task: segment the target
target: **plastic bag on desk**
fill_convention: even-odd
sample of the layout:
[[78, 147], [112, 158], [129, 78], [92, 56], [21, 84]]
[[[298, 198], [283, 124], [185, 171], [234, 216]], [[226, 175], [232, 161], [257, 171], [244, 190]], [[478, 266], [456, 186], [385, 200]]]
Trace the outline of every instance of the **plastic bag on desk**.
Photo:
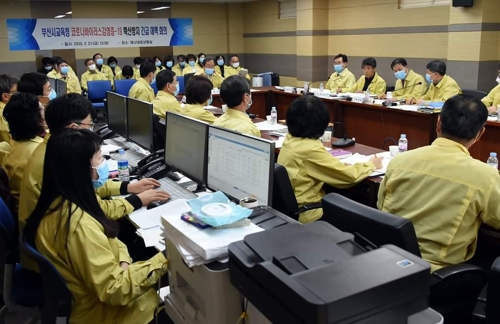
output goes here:
[[[233, 223], [249, 217], [252, 212], [250, 209], [244, 208], [231, 202], [222, 192], [219, 191], [212, 194], [204, 195], [204, 196], [189, 200], [188, 203], [191, 207], [191, 213], [195, 215], [199, 219], [205, 223], [212, 226], [216, 227], [231, 224]], [[207, 215], [202, 212], [202, 208], [207, 205], [216, 203], [225, 204], [231, 209], [230, 213], [222, 215], [212, 216]]]

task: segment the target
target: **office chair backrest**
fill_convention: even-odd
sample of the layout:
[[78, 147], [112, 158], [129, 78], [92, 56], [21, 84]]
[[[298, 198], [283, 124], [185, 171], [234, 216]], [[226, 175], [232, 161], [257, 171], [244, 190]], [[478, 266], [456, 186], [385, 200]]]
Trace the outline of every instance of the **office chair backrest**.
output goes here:
[[116, 93], [117, 93], [124, 96], [128, 96], [130, 89], [135, 83], [137, 81], [134, 79], [128, 79], [124, 80], [116, 80], [115, 83], [115, 87]]
[[179, 93], [184, 93], [185, 85], [185, 80], [184, 76], [177, 76], [177, 81], [179, 85]]
[[476, 98], [481, 100], [482, 99], [486, 96], [487, 96], [487, 92], [482, 91], [478, 90], [466, 89], [462, 89], [463, 94], [466, 95], [470, 95]]
[[1, 197], [0, 199], [0, 263], [1, 268], [0, 271], [3, 280], [3, 265], [8, 262], [8, 259], [15, 258], [17, 255], [17, 249], [18, 245], [17, 236], [17, 228], [14, 217], [12, 216], [11, 212]]
[[51, 262], [32, 246], [23, 238], [21, 240], [21, 248], [34, 260], [35, 260], [39, 268], [44, 287], [50, 287], [50, 289], [44, 289], [44, 299], [41, 320], [42, 323], [68, 323], [71, 312], [72, 296], [68, 288], [65, 281]]
[[155, 95], [158, 93], [158, 90], [156, 82], [155, 82], [151, 84], [151, 86], [153, 90]]
[[16, 228], [16, 234], [17, 232], [18, 218], [14, 211], [15, 211], [15, 200], [11, 193], [10, 192], [9, 179], [7, 174], [3, 168], [0, 168], [0, 197], [3, 201], [11, 213], [14, 218], [14, 224]]
[[111, 91], [111, 82], [108, 80], [101, 80], [97, 81], [90, 81], [87, 83], [88, 89], [88, 99], [92, 102], [101, 102], [105, 100], [103, 99], [106, 99], [107, 94], [106, 96], [107, 91]]
[[154, 133], [157, 143], [155, 143], [155, 151], [166, 148], [165, 147], [166, 139], [166, 125], [160, 122], [160, 118], [157, 114], [153, 114], [153, 129]]
[[184, 84], [186, 87], [191, 77], [195, 75], [195, 73], [191, 73], [184, 75]]
[[415, 231], [412, 223], [408, 220], [355, 202], [338, 194], [333, 193], [326, 195], [323, 199], [322, 204], [324, 213], [322, 219], [342, 231], [348, 232], [353, 234], [357, 233], [377, 246], [381, 246], [387, 244], [392, 244], [401, 248], [419, 257], [421, 256]]
[[277, 210], [290, 217], [298, 221], [298, 214], [299, 208], [292, 185], [291, 184], [286, 168], [276, 163], [275, 164], [274, 171], [273, 188], [273, 192], [272, 207]]
[[500, 307], [497, 306], [500, 305], [500, 257], [493, 262], [489, 278], [487, 294], [486, 305], [486, 324], [496, 324], [500, 323]]

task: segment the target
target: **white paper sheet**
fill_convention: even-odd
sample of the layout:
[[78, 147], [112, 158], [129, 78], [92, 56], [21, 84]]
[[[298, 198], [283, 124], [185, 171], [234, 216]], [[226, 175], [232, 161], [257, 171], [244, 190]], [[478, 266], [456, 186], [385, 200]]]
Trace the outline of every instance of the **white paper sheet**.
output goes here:
[[[369, 161], [373, 156], [374, 155], [371, 155], [367, 156], [356, 153], [351, 156], [343, 159], [342, 158], [342, 163], [353, 165], [357, 163], [365, 163]], [[379, 156], [383, 157], [382, 164], [383, 165], [382, 169], [380, 169], [373, 171], [370, 175], [370, 177], [379, 176], [385, 174], [387, 170], [387, 167], [390, 161], [390, 152], [384, 152], [376, 155]]]
[[110, 144], [105, 144], [101, 146], [101, 153], [104, 155], [108, 155], [112, 152], [115, 152], [122, 148], [122, 147], [116, 145]]
[[398, 109], [399, 109], [407, 111], [416, 111], [414, 112], [418, 111], [418, 106], [416, 105], [398, 105], [400, 106], [393, 107], [391, 108]]
[[262, 121], [262, 122], [255, 123], [255, 125], [259, 130], [264, 131], [270, 131], [287, 129], [287, 127], [286, 125], [276, 124], [274, 125], [270, 124], [266, 121]]
[[108, 160], [107, 161], [108, 167], [110, 172], [114, 171], [118, 171], [118, 162], [116, 160], [110, 159]]
[[132, 213], [128, 216], [131, 221], [139, 228], [144, 229], [149, 229], [161, 226], [160, 225], [160, 222], [162, 215], [179, 215], [179, 219], [182, 213], [191, 210], [185, 199], [178, 199], [157, 207], [153, 209], [148, 210], [144, 207]]
[[279, 137], [277, 141], [273, 142], [275, 143], [275, 148], [281, 148], [285, 140], [285, 137]]
[[137, 231], [138, 236], [140, 236], [144, 241], [146, 247], [152, 247], [158, 245], [162, 237], [163, 230], [158, 226], [153, 228], [147, 229], [143, 229], [139, 228]]

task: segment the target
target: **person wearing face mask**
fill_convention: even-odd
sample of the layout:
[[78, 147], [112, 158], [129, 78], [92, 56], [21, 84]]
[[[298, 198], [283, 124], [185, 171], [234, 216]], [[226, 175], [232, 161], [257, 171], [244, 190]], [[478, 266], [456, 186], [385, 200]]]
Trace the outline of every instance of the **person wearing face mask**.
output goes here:
[[150, 84], [156, 82], [155, 77], [156, 67], [154, 63], [150, 61], [146, 61], [140, 65], [140, 74], [141, 78], [132, 86], [129, 92], [129, 97], [144, 101], [150, 103], [154, 101], [155, 97], [154, 91]]
[[116, 80], [116, 76], [120, 71], [121, 73], [121, 69], [119, 65], [118, 67], [118, 62], [116, 58], [114, 56], [110, 56], [107, 61], [108, 66], [110, 67], [112, 71], [115, 78]]
[[137, 80], [141, 79], [140, 78], [140, 67], [143, 62], [144, 62], [143, 58], [139, 57], [135, 57], [133, 60], [134, 64], [134, 68], [133, 66], [134, 72], [134, 78]]
[[[411, 98], [417, 98], [422, 96], [426, 91], [426, 84], [424, 78], [420, 75], [416, 73], [408, 66], [407, 61], [403, 58], [398, 58], [393, 60], [391, 64], [391, 68], [394, 72], [397, 79], [395, 86], [395, 90], [392, 94], [393, 101], [398, 101], [403, 100], [409, 103], [411, 100]], [[380, 100], [386, 98], [386, 94], [382, 94], [378, 96]]]
[[[247, 70], [240, 66], [240, 63], [239, 56], [234, 54], [230, 58], [230, 66], [226, 68], [226, 73], [225, 71], [226, 77], [234, 75], [239, 75], [239, 72], [242, 70]], [[251, 79], [249, 74], [247, 74], [246, 77], [250, 82], [250, 78]]]
[[35, 94], [38, 98], [39, 102], [45, 107], [49, 102], [57, 97], [56, 92], [52, 88], [49, 81], [49, 78], [45, 75], [38, 73], [33, 73], [29, 72], [22, 75], [18, 83], [17, 87], [17, 91], [20, 92]]
[[159, 90], [156, 97], [153, 102], [153, 113], [161, 118], [165, 119], [166, 114], [167, 112], [180, 113], [181, 111], [181, 107], [179, 102], [176, 97], [179, 92], [179, 87], [178, 82], [176, 76], [174, 72], [168, 70], [164, 70], [156, 75], [156, 83]]
[[165, 68], [163, 65], [162, 61], [158, 56], [154, 56], [153, 59], [154, 62], [156, 67], [156, 74], [157, 74]]
[[197, 67], [202, 69], [204, 68], [204, 64], [206, 59], [206, 55], [203, 53], [199, 53], [198, 56], [197, 62], [198, 66]]
[[92, 81], [108, 80], [107, 76], [97, 70], [95, 62], [91, 59], [86, 59], [84, 63], [87, 69], [87, 71], [82, 74], [81, 79], [81, 88], [87, 92], [88, 90], [87, 82]]
[[435, 60], [428, 63], [426, 69], [426, 80], [430, 85], [425, 95], [419, 98], [417, 97], [411, 98], [410, 103], [416, 103], [419, 105], [423, 105], [425, 101], [440, 102], [444, 102], [450, 98], [458, 94], [462, 94], [461, 88], [455, 80], [446, 74], [446, 65], [443, 61]]
[[204, 70], [205, 71], [196, 73], [195, 75], [201, 75], [206, 77], [212, 82], [214, 89], [216, 88], [220, 88], [222, 83], [225, 79], [215, 71], [215, 62], [213, 58], [209, 57], [205, 59], [204, 64]]
[[497, 69], [498, 75], [495, 81], [499, 84], [489, 92], [487, 96], [486, 96], [481, 100], [488, 108], [489, 113], [495, 113], [499, 110], [500, 110], [496, 105], [500, 105], [500, 64], [498, 64]]
[[39, 136], [44, 132], [44, 123], [43, 107], [40, 103], [36, 95], [29, 93], [24, 93], [20, 92], [13, 95], [10, 99], [3, 112], [3, 116], [9, 125], [10, 133], [12, 138], [10, 142], [11, 148], [10, 152], [5, 155], [2, 166], [8, 176], [10, 191], [16, 202], [16, 214], [19, 204], [21, 184], [25, 167], [29, 158], [38, 145], [43, 142], [43, 138]]
[[215, 68], [215, 72], [222, 76], [224, 79], [225, 77], [225, 71], [227, 67], [225, 65], [225, 59], [223, 55], [217, 55], [215, 58], [216, 65]]
[[197, 59], [195, 55], [192, 54], [188, 54], [186, 57], [187, 64], [183, 70], [183, 75], [194, 73], [203, 72], [203, 69], [196, 63]]
[[[59, 56], [53, 56], [51, 59], [52, 68], [51, 71], [53, 71], [56, 67], [55, 65], [61, 60], [63, 60], [63, 58]], [[69, 67], [69, 73], [75, 76], [77, 76], [75, 72], [74, 71], [71, 66], [67, 66]]]
[[355, 84], [356, 80], [354, 74], [347, 69], [348, 59], [347, 55], [343, 54], [339, 54], [334, 57], [334, 68], [335, 72], [331, 75], [325, 87], [325, 88], [333, 92], [342, 92], [342, 90]]
[[186, 59], [185, 55], [182, 54], [177, 56], [177, 62], [179, 62], [172, 67], [172, 71], [178, 76], [184, 76], [183, 71], [186, 66]]
[[17, 85], [19, 81], [17, 77], [9, 75], [0, 75], [0, 142], [10, 143], [11, 138], [9, 129], [9, 125], [3, 116], [3, 112], [6, 105], [14, 94], [17, 93]]
[[185, 88], [186, 104], [181, 110], [181, 114], [193, 118], [212, 124], [214, 123], [217, 118], [209, 111], [204, 109], [205, 106], [211, 105], [213, 99], [212, 96], [212, 92], [213, 86], [211, 81], [206, 77], [198, 75], [191, 77]]
[[104, 64], [104, 60], [102, 54], [98, 53], [97, 53], [93, 55], [93, 60], [96, 65], [97, 70], [106, 76], [107, 80], [111, 81], [113, 84], [114, 76], [112, 69], [108, 66], [109, 65]]
[[353, 92], [360, 93], [368, 91], [372, 94], [377, 95], [385, 94], [386, 90], [386, 84], [385, 80], [380, 77], [376, 71], [377, 62], [374, 58], [369, 57], [363, 60], [362, 63], [363, 76], [359, 78], [355, 84], [351, 86], [341, 90], [340, 92]]
[[43, 57], [41, 61], [42, 65], [42, 67], [37, 71], [38, 73], [47, 74], [53, 69], [52, 63], [50, 57]]
[[173, 70], [173, 68], [175, 64], [174, 58], [170, 55], [166, 55], [164, 59], [164, 66], [166, 70], [174, 71]]
[[225, 113], [214, 122], [214, 125], [252, 136], [261, 137], [261, 133], [246, 113], [252, 104], [252, 98], [249, 85], [246, 79], [238, 75], [234, 75], [227, 78], [223, 81], [220, 90], [220, 95], [223, 101], [228, 107]]
[[129, 65], [125, 65], [121, 71], [117, 73], [116, 77], [115, 75], [115, 80], [119, 80], [134, 79], [134, 72], [133, 68]]
[[69, 64], [63, 59], [58, 59], [54, 65], [55, 69], [48, 74], [47, 76], [51, 78], [58, 79], [62, 80], [66, 82], [67, 93], [81, 93], [82, 89], [79, 81], [77, 77], [70, 72], [69, 68]]
[[[43, 178], [44, 185], [36, 208], [30, 216], [23, 232], [23, 238], [50, 261], [68, 284], [73, 300], [71, 308], [71, 321], [77, 323], [154, 323], [155, 312], [159, 303], [156, 287], [159, 280], [167, 271], [168, 262], [163, 253], [159, 252], [149, 259], [139, 262], [133, 262], [126, 245], [118, 239], [119, 225], [116, 221], [108, 218], [101, 209], [94, 193], [95, 188], [100, 186], [108, 175], [107, 162], [101, 154], [102, 137], [87, 130], [66, 129], [58, 134], [53, 135], [47, 144], [46, 161]], [[138, 196], [132, 195], [131, 201], [140, 200]], [[166, 323], [168, 319], [158, 319], [158, 322]]]

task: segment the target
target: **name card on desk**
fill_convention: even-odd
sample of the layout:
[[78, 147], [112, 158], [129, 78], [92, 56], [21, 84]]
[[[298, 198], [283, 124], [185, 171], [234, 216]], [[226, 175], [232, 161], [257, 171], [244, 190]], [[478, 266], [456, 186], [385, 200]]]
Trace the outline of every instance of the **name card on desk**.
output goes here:
[[363, 95], [362, 97], [360, 96], [361, 97], [355, 96], [357, 97], [352, 97], [352, 102], [359, 103], [364, 103], [365, 98]]

